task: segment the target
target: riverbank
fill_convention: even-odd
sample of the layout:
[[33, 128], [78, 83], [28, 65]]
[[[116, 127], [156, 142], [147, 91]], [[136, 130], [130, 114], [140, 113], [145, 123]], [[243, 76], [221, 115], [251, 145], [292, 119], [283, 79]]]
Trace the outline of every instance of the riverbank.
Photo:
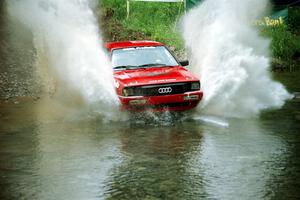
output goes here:
[[31, 33], [23, 26], [17, 22], [8, 17], [5, 3], [1, 0], [0, 9], [0, 99], [4, 99], [8, 100], [12, 98], [28, 96], [37, 97], [41, 95], [42, 89], [39, 80], [36, 76], [35, 59], [35, 50], [33, 44], [33, 38]]

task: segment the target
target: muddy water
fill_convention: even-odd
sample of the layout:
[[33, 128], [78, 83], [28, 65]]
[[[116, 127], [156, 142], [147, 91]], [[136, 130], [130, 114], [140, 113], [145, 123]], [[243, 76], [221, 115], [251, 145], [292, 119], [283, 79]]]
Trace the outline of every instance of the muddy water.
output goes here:
[[24, 98], [14, 102], [0, 102], [0, 199], [299, 199], [300, 173], [300, 145], [299, 100], [295, 99], [288, 102], [282, 109], [263, 113], [261, 117], [254, 119], [222, 119], [225, 123], [217, 123], [212, 120], [206, 120], [188, 117], [178, 117], [166, 123], [157, 124], [157, 121], [130, 120], [122, 122], [103, 123], [100, 119], [83, 115], [77, 110], [65, 109], [50, 99], [33, 100], [29, 98]]

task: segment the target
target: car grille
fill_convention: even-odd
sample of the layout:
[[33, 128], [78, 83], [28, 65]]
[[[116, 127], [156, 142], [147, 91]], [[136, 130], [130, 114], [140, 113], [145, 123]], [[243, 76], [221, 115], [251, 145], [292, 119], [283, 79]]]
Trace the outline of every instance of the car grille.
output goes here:
[[178, 107], [182, 107], [191, 106], [193, 107], [197, 105], [199, 103], [196, 101], [192, 102], [184, 102], [168, 103], [163, 104], [149, 105], [133, 106], [131, 106], [131, 109], [134, 110], [140, 111], [148, 109], [170, 109]]
[[129, 88], [133, 90], [131, 95], [129, 96], [158, 96], [175, 94], [179, 94], [191, 91], [195, 91], [196, 90], [192, 90], [191, 87], [192, 82], [185, 82], [181, 83], [164, 84], [154, 85], [150, 85], [133, 87]]

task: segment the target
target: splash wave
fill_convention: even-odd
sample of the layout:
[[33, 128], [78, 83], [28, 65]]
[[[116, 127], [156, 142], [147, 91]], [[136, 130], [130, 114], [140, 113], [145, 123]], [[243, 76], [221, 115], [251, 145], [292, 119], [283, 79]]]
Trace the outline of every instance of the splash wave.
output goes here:
[[48, 68], [43, 71], [55, 78], [55, 87], [60, 87], [67, 88], [62, 94], [66, 96], [65, 91], [76, 91], [87, 104], [92, 106], [95, 110], [107, 116], [112, 116], [111, 112], [118, 107], [118, 99], [115, 93], [113, 82], [113, 71], [110, 62], [102, 48], [103, 43], [99, 33], [98, 24], [93, 12], [91, 1], [87, 0], [70, 0], [66, 1], [56, 0], [12, 0], [8, 2], [8, 10], [10, 15], [14, 17], [30, 29], [33, 35], [33, 39], [36, 50], [36, 54], [39, 71], [43, 68]]
[[286, 90], [283, 85], [272, 80], [269, 70], [270, 64], [269, 40], [260, 36], [259, 32], [252, 22], [265, 14], [268, 7], [268, 1], [264, 0], [213, 0], [206, 0], [197, 7], [188, 12], [183, 18], [182, 29], [182, 34], [186, 45], [190, 52], [190, 57], [192, 70], [201, 77], [202, 85], [204, 92], [204, 99], [200, 107], [201, 113], [232, 117], [249, 117], [256, 116], [261, 110], [269, 108], [278, 108], [282, 106], [287, 99], [292, 97]]

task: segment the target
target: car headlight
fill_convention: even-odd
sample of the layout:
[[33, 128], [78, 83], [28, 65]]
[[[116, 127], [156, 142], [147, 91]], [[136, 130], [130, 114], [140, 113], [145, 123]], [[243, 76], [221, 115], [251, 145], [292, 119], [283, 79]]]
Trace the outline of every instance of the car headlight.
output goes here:
[[200, 82], [193, 82], [191, 85], [191, 90], [200, 90]]
[[122, 90], [123, 96], [127, 97], [128, 96], [134, 96], [134, 89], [132, 88], [125, 88]]

